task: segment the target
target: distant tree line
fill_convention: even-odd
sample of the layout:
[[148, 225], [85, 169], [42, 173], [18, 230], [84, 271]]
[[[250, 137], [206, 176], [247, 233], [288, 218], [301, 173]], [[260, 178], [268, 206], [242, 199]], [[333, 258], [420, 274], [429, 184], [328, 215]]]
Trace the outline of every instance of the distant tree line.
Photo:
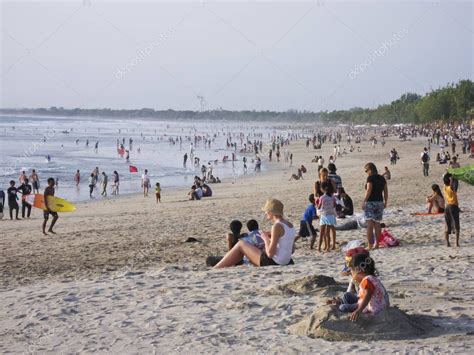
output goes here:
[[198, 111], [157, 110], [146, 108], [130, 110], [94, 109], [82, 109], [78, 108], [70, 109], [59, 107], [28, 109], [0, 109], [0, 113], [9, 114], [25, 114], [75, 117], [80, 116], [130, 118], [151, 118], [176, 120], [181, 119], [203, 120], [208, 119], [219, 120], [302, 122], [347, 123], [426, 123], [438, 121], [450, 122], [455, 121], [463, 121], [474, 115], [474, 86], [472, 80], [462, 80], [455, 84], [450, 84], [421, 96], [415, 93], [407, 93], [389, 104], [380, 105], [374, 109], [356, 107], [348, 110], [342, 110], [317, 112], [290, 110], [284, 112], [247, 110], [241, 111], [218, 110]]
[[455, 84], [450, 84], [446, 86], [430, 92], [423, 96], [413, 93], [408, 93], [404, 94], [398, 99], [389, 104], [379, 105], [376, 109], [353, 108], [349, 110], [343, 110], [321, 113], [321, 119], [326, 122], [355, 123], [426, 123], [438, 121], [450, 122], [468, 120], [470, 115], [474, 116], [474, 86], [472, 81], [468, 80], [463, 80]]

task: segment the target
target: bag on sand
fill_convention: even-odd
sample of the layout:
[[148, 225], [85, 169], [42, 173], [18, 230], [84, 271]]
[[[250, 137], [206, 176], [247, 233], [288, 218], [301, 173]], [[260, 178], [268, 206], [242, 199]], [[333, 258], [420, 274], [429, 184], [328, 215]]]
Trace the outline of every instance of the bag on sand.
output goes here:
[[387, 229], [384, 229], [380, 236], [379, 242], [379, 246], [382, 247], [395, 247], [400, 245], [400, 242], [394, 237], [393, 237]]

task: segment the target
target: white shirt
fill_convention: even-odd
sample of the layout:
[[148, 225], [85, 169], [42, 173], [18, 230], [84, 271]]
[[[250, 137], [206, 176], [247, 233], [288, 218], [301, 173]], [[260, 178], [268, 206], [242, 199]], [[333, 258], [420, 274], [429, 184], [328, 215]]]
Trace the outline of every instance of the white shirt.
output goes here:
[[295, 227], [291, 228], [284, 223], [280, 222], [276, 222], [283, 226], [284, 230], [284, 234], [280, 238], [278, 242], [275, 254], [272, 259], [279, 265], [286, 265], [290, 262], [293, 249], [293, 246], [296, 235]]

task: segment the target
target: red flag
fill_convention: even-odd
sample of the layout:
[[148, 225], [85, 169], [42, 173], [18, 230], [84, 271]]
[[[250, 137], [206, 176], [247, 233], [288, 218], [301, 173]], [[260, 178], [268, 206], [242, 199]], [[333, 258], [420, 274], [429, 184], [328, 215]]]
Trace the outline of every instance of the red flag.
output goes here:
[[134, 166], [130, 165], [129, 168], [130, 173], [134, 173], [138, 172], [138, 168]]

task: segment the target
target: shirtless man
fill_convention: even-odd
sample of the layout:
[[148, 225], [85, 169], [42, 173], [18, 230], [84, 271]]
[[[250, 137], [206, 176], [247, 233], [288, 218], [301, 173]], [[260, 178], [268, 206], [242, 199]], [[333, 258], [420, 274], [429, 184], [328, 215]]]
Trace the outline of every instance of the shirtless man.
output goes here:
[[33, 192], [34, 194], [39, 193], [39, 179], [38, 175], [35, 170], [36, 169], [33, 169], [29, 179], [31, 181], [32, 185]]
[[48, 205], [48, 196], [54, 196], [55, 190], [54, 188], [55, 184], [55, 179], [49, 177], [47, 181], [48, 185], [44, 191], [44, 201], [46, 208], [44, 212], [44, 221], [42, 226], [42, 230], [44, 235], [47, 235], [46, 231], [46, 227], [48, 219], [50, 214], [53, 216], [53, 219], [50, 226], [48, 230], [48, 232], [55, 234], [56, 234], [53, 230], [53, 228], [58, 218], [58, 216], [57, 212], [55, 212], [51, 211]]

